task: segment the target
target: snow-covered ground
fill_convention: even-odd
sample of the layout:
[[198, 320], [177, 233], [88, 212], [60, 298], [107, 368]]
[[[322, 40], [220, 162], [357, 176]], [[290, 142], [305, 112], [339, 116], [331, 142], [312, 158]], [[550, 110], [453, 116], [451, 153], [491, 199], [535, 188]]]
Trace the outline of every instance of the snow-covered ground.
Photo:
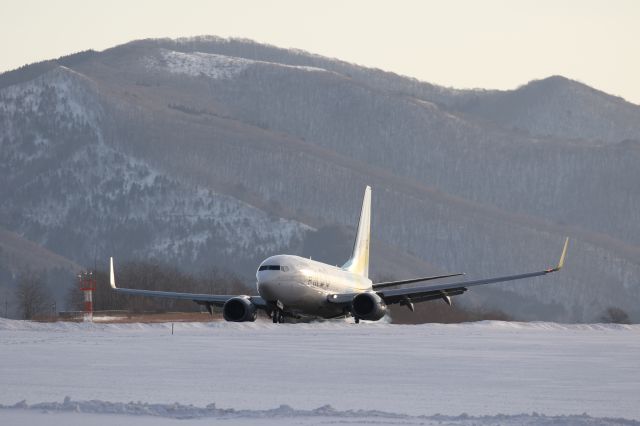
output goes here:
[[367, 323], [358, 325], [342, 322], [273, 325], [269, 323], [177, 323], [171, 336], [171, 324], [42, 324], [0, 319], [0, 424], [105, 424], [168, 425], [223, 420], [229, 425], [252, 423], [271, 424], [369, 423], [388, 424], [639, 424], [640, 416], [640, 326], [486, 322], [458, 325], [430, 325], [408, 326]]

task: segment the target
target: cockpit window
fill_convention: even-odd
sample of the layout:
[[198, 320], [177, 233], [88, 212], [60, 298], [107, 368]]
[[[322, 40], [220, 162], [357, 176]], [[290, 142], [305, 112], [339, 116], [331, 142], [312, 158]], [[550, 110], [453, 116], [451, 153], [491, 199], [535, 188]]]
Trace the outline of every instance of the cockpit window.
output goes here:
[[270, 270], [281, 270], [281, 269], [280, 265], [263, 265], [259, 267], [259, 271]]

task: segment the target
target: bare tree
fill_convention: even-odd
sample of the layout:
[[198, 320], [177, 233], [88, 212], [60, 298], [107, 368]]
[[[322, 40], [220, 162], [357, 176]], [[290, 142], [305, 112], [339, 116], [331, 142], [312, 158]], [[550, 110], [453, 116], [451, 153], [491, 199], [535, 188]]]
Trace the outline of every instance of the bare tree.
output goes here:
[[609, 307], [601, 317], [601, 321], [605, 323], [630, 324], [631, 322], [629, 316], [625, 311], [620, 308], [614, 307]]
[[66, 296], [66, 309], [73, 311], [82, 311], [84, 308], [84, 297], [83, 293], [80, 289], [77, 281], [74, 281], [73, 285], [68, 289]]
[[50, 306], [53, 304], [53, 298], [43, 282], [42, 278], [31, 273], [24, 273], [19, 279], [18, 285], [15, 293], [19, 311], [23, 319], [32, 319], [49, 311]]

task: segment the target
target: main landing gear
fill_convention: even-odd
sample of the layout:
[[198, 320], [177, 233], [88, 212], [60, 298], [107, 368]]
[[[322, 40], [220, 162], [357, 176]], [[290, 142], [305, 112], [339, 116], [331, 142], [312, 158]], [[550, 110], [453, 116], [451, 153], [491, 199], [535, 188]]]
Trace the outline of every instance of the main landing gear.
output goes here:
[[285, 321], [285, 316], [282, 310], [277, 308], [273, 310], [272, 315], [272, 320], [274, 324], [277, 323], [284, 323]]

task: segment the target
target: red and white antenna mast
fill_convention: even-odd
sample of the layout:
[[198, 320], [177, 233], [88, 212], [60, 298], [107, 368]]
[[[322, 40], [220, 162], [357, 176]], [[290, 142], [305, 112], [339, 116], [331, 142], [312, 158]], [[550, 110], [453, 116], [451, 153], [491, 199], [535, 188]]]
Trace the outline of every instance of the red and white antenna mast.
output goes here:
[[93, 318], [93, 299], [92, 295], [96, 288], [96, 280], [93, 271], [84, 271], [78, 275], [79, 279], [80, 290], [84, 293], [84, 301], [83, 320], [86, 322], [92, 322]]

